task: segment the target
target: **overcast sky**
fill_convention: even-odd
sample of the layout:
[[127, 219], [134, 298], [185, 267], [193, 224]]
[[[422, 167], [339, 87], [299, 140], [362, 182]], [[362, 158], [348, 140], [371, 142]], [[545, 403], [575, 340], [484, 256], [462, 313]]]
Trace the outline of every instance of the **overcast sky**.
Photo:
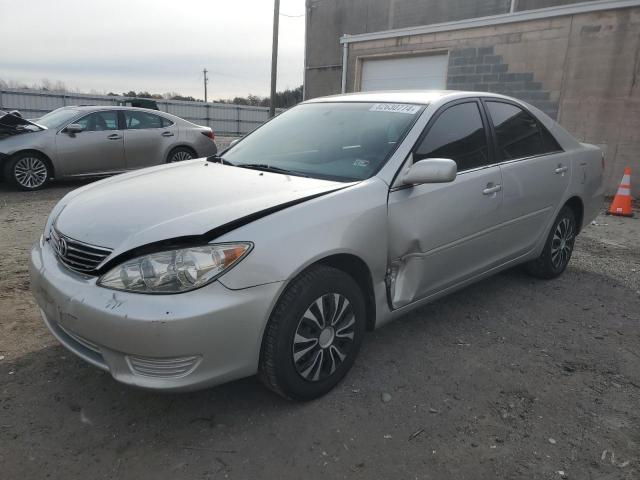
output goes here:
[[[146, 90], [156, 94], [173, 91], [203, 99], [202, 68], [210, 69], [209, 100], [250, 94], [267, 95], [269, 91], [273, 8], [273, 0], [32, 0], [22, 1], [0, 0], [0, 79], [30, 84], [39, 83], [44, 79], [63, 81], [67, 87], [83, 91], [116, 92]], [[303, 76], [304, 34], [304, 0], [281, 0], [281, 13], [298, 17], [280, 16], [278, 90], [301, 85]]]

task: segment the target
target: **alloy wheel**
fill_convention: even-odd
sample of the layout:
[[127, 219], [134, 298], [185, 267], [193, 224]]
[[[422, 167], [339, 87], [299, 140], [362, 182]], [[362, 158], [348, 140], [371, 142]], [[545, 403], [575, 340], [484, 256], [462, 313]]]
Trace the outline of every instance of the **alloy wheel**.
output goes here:
[[17, 161], [14, 167], [14, 177], [18, 184], [24, 188], [33, 189], [40, 187], [46, 182], [48, 175], [48, 170], [43, 160], [37, 157], [23, 157]]
[[350, 353], [353, 345], [356, 321], [354, 309], [345, 296], [337, 293], [329, 293], [315, 300], [307, 309], [298, 324], [295, 334], [292, 351], [294, 366], [299, 375], [306, 380], [314, 382], [321, 381], [333, 374], [344, 361]]
[[193, 157], [189, 152], [182, 150], [173, 154], [171, 158], [171, 163], [175, 162], [179, 162], [193, 159]]
[[558, 269], [567, 264], [570, 258], [574, 244], [575, 236], [573, 224], [569, 218], [562, 218], [562, 220], [557, 224], [551, 244], [551, 260], [554, 268]]

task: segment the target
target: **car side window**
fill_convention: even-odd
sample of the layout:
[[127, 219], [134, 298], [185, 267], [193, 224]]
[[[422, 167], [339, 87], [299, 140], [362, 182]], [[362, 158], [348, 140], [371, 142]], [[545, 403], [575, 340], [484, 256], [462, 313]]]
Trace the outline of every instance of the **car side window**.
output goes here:
[[469, 102], [451, 106], [439, 116], [429, 130], [427, 134], [414, 153], [414, 161], [430, 158], [445, 158], [455, 160], [459, 172], [487, 165], [489, 161], [487, 138], [477, 102]]
[[125, 124], [127, 129], [146, 129], [163, 128], [163, 118], [157, 115], [152, 114], [140, 111], [130, 111], [124, 110]]
[[511, 104], [500, 102], [488, 101], [486, 103], [495, 131], [499, 156], [501, 160], [508, 160], [536, 156], [561, 151], [560, 146], [550, 133], [534, 117], [524, 110]]
[[97, 131], [103, 131], [118, 130], [117, 112], [113, 111], [99, 111], [87, 115], [74, 123], [80, 124], [83, 128], [84, 131], [92, 132]]
[[174, 125], [174, 122], [164, 117], [161, 117], [162, 127], [165, 128]]

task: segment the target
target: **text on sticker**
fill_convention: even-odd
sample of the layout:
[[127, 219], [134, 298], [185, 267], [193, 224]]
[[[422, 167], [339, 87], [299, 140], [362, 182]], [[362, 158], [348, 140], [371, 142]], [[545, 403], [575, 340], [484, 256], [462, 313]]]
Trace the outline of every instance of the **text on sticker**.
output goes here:
[[379, 103], [373, 105], [370, 109], [370, 111], [375, 112], [383, 112], [400, 113], [414, 115], [420, 110], [420, 106], [416, 105], [400, 104], [395, 104]]

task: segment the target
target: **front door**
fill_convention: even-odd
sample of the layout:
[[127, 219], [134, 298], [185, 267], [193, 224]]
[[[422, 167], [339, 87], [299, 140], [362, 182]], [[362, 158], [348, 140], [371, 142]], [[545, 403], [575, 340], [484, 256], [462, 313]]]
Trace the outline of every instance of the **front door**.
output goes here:
[[81, 125], [84, 130], [79, 133], [66, 133], [62, 131], [56, 135], [56, 149], [61, 175], [75, 175], [111, 173], [124, 170], [125, 166], [124, 155], [123, 133], [118, 127], [117, 112], [104, 110], [91, 113], [74, 122]]
[[509, 102], [498, 100], [485, 100], [486, 111], [494, 129], [497, 149], [496, 154], [501, 162], [504, 201], [502, 210], [503, 234], [506, 255], [508, 259], [515, 259], [528, 253], [538, 244], [541, 237], [547, 235], [551, 222], [569, 184], [571, 164], [568, 153], [564, 152], [552, 136], [538, 120], [519, 106]]
[[444, 290], [491, 268], [501, 262], [502, 248], [498, 226], [502, 201], [502, 178], [500, 168], [494, 165], [485, 119], [478, 101], [467, 101], [445, 107], [437, 112], [426, 128], [426, 132], [413, 153], [413, 161], [429, 158], [448, 158], [457, 161], [458, 176], [452, 183], [399, 186], [392, 189], [389, 196], [389, 261], [391, 265], [390, 287], [391, 303], [396, 308]]

